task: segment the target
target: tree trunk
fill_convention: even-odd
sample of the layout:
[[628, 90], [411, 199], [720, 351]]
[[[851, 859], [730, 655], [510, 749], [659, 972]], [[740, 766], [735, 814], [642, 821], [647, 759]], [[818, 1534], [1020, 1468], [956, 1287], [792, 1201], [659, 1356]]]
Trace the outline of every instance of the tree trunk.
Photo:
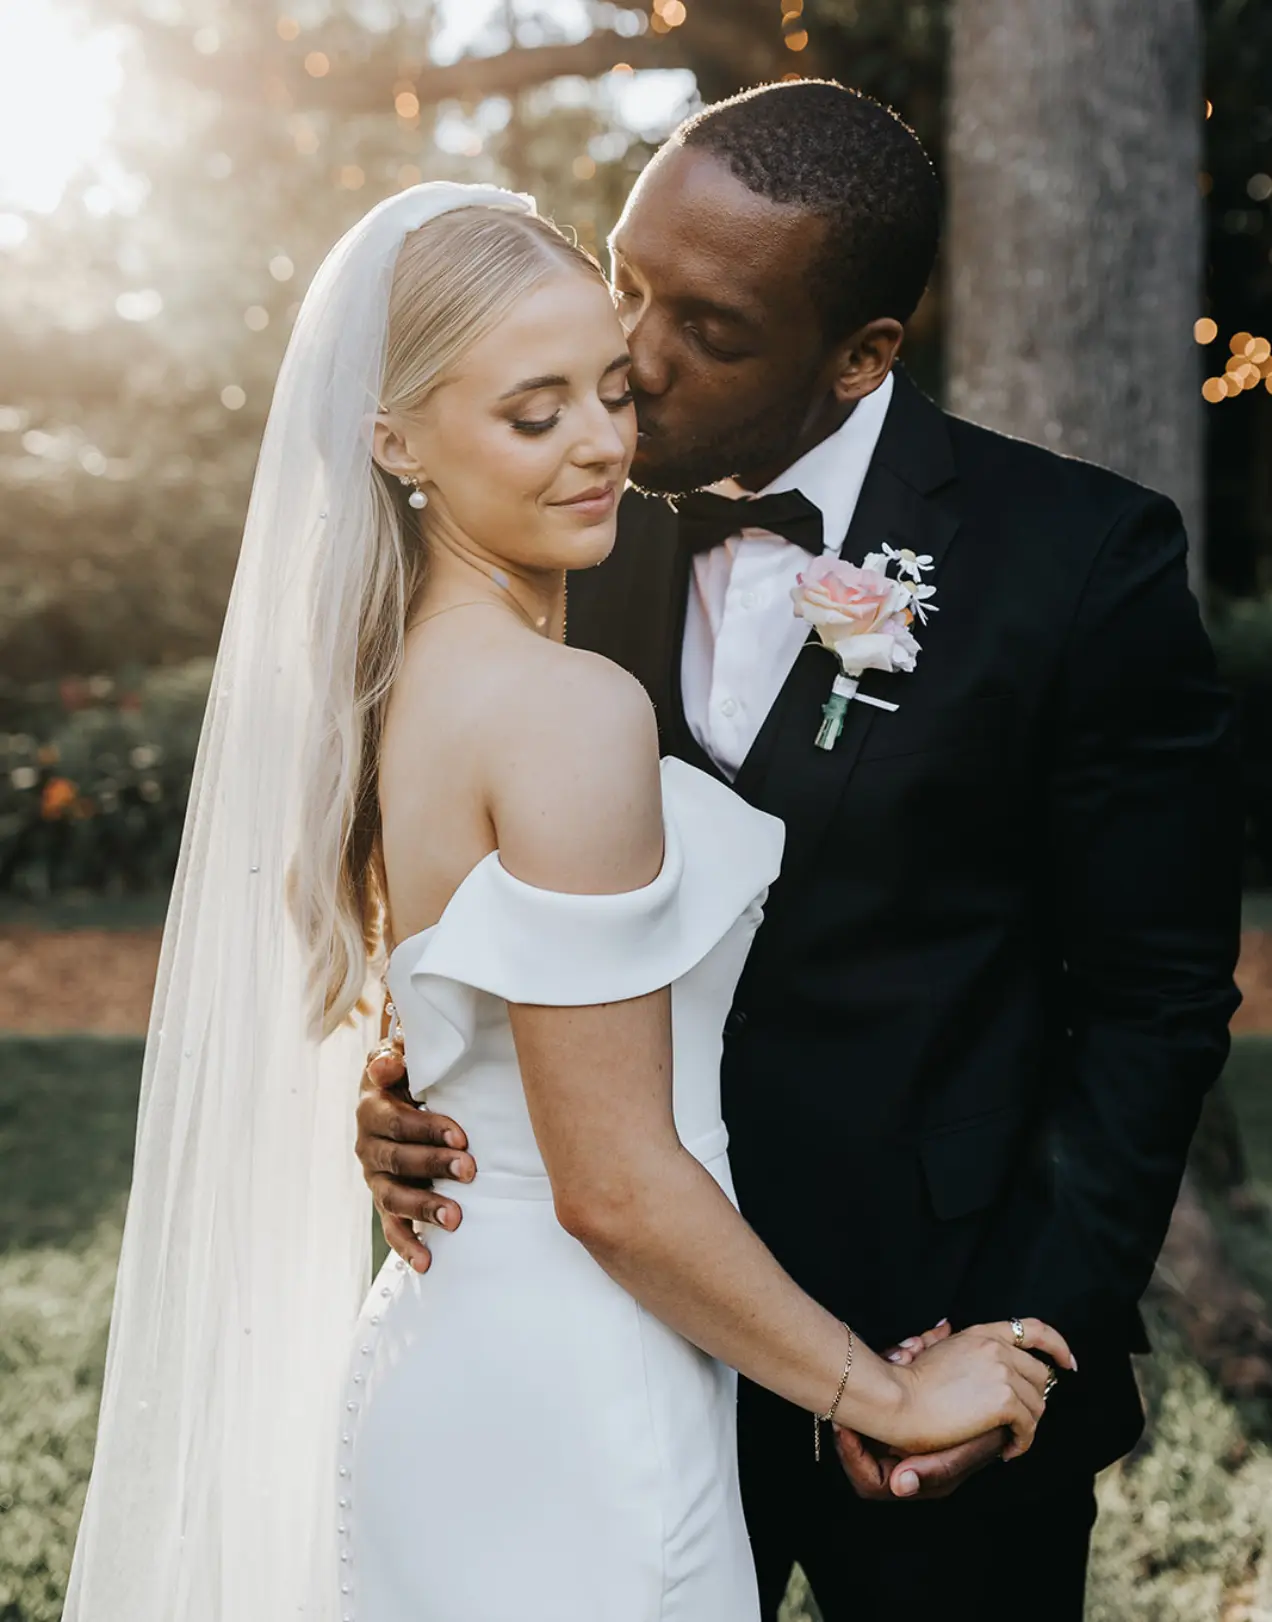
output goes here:
[[949, 400], [959, 414], [1059, 451], [1097, 461], [1171, 496], [1181, 508], [1192, 544], [1195, 589], [1201, 580], [1202, 517], [1201, 369], [1191, 329], [1202, 310], [1201, 85], [1202, 42], [1195, 0], [954, 0], [949, 125]]
[[[947, 241], [949, 402], [957, 413], [1056, 450], [1101, 462], [1175, 499], [1191, 538], [1194, 589], [1202, 580], [1202, 372], [1191, 328], [1202, 307], [1203, 220], [1199, 185], [1202, 113], [1200, 21], [1195, 0], [953, 0], [948, 159], [951, 210]], [[1240, 1200], [1244, 1168], [1230, 1110], [1218, 1092], [1206, 1113], [1159, 1267], [1158, 1284], [1196, 1353], [1230, 1391], [1246, 1394], [1272, 1387], [1272, 1333], [1262, 1304], [1235, 1274], [1197, 1187], [1198, 1177], [1231, 1202]]]

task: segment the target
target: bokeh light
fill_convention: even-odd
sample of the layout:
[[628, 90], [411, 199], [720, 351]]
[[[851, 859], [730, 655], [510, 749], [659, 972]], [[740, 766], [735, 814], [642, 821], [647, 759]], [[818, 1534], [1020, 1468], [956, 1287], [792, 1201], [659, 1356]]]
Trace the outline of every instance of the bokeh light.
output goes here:
[[122, 81], [122, 38], [116, 31], [88, 30], [67, 0], [0, 0], [0, 206], [45, 213], [56, 208], [73, 176], [98, 153], [112, 129], [112, 103]]

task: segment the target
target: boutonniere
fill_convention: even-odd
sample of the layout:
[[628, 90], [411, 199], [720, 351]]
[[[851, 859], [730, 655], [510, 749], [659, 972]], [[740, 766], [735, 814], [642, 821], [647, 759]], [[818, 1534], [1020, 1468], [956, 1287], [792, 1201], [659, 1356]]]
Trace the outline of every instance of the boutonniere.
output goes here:
[[[931, 601], [936, 587], [924, 583], [923, 575], [934, 567], [932, 557], [885, 545], [881, 553], [867, 555], [860, 568], [830, 553], [818, 558], [798, 578], [792, 594], [796, 614], [815, 627], [821, 643], [836, 656], [840, 668], [823, 711], [823, 721], [815, 741], [817, 747], [830, 751], [838, 740], [849, 703], [854, 700], [893, 712], [898, 705], [858, 692], [860, 680], [866, 670], [913, 672], [921, 648], [911, 630], [916, 620], [923, 625], [936, 610]], [[887, 572], [895, 564], [895, 578]]]

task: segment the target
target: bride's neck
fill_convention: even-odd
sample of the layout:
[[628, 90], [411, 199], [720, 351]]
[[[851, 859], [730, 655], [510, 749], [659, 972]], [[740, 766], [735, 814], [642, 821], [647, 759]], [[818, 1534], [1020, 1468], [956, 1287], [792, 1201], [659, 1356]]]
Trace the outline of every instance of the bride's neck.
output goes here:
[[560, 641], [563, 637], [565, 602], [565, 582], [563, 570], [538, 570], [495, 556], [466, 537], [446, 530], [428, 535], [429, 560], [424, 586], [410, 616], [413, 623], [462, 602], [487, 602], [502, 607], [533, 630]]

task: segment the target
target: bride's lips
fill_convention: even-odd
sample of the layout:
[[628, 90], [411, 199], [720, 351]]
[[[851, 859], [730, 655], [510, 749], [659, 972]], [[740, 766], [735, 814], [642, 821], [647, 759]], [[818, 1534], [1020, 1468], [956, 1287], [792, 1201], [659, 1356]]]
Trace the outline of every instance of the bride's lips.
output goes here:
[[609, 516], [616, 504], [617, 487], [614, 483], [590, 488], [569, 499], [550, 504], [566, 512], [576, 514], [593, 522]]

